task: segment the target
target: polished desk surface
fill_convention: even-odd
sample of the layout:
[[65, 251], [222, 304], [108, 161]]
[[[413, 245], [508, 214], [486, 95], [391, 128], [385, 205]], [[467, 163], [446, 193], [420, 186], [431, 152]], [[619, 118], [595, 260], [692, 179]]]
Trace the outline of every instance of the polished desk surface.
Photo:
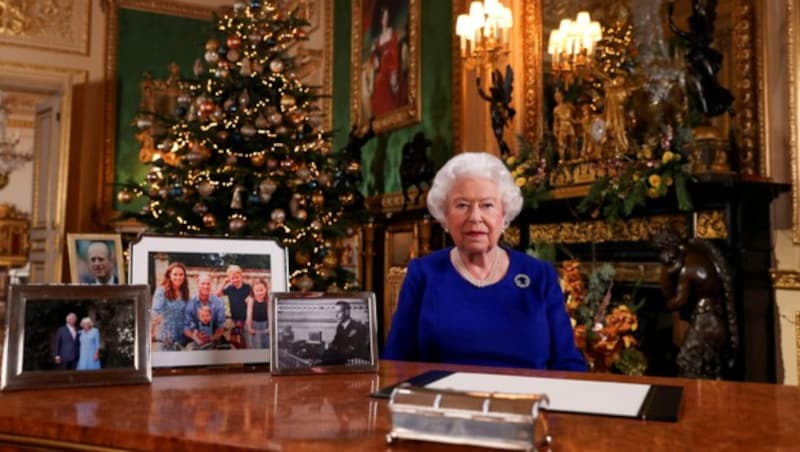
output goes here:
[[799, 450], [800, 441], [800, 388], [780, 385], [646, 377], [634, 378], [619, 376], [489, 368], [386, 361], [381, 363], [379, 373], [272, 376], [262, 372], [157, 376], [151, 385], [17, 391], [0, 393], [0, 441], [20, 436], [121, 449], [178, 450], [287, 450], [292, 451], [349, 450], [429, 450], [458, 451], [465, 447], [400, 440], [388, 447], [384, 439], [390, 428], [388, 401], [369, 398], [368, 393], [431, 369], [475, 371], [537, 376], [680, 385], [685, 389], [678, 423], [569, 414], [550, 413], [549, 419], [554, 451], [589, 450]]

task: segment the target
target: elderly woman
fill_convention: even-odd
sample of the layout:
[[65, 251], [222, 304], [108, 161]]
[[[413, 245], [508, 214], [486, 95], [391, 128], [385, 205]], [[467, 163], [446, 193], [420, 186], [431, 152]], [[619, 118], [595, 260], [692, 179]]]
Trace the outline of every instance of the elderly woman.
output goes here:
[[81, 330], [78, 334], [79, 350], [79, 358], [76, 370], [96, 370], [101, 368], [100, 357], [100, 335], [98, 329], [93, 326], [93, 322], [90, 317], [85, 317], [80, 321]]
[[409, 264], [384, 352], [383, 359], [436, 362], [544, 369], [586, 370], [585, 361], [575, 345], [571, 326], [556, 273], [552, 266], [520, 252], [500, 247], [498, 241], [504, 230], [522, 209], [522, 195], [507, 168], [498, 158], [486, 153], [462, 153], [450, 159], [436, 175], [427, 197], [428, 210], [450, 235], [455, 246], [412, 260]]

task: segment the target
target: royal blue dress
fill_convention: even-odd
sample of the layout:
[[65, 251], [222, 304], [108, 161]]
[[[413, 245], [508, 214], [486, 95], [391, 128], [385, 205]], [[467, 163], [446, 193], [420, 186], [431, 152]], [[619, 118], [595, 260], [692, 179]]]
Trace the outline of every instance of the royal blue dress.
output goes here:
[[542, 369], [586, 371], [585, 359], [575, 346], [572, 329], [556, 272], [550, 264], [513, 250], [506, 250], [510, 259], [509, 269], [504, 277], [496, 283], [480, 288], [473, 286], [457, 273], [449, 259], [450, 248], [410, 261], [383, 355], [383, 359]]
[[95, 360], [94, 356], [100, 347], [100, 336], [97, 328], [92, 327], [88, 331], [81, 329], [78, 336], [80, 350], [78, 363], [76, 369], [79, 370], [95, 370], [101, 368], [100, 360]]

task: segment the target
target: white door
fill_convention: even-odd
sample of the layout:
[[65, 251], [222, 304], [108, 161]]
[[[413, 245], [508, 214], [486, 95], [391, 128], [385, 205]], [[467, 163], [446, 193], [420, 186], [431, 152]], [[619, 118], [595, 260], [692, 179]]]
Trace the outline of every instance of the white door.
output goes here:
[[60, 93], [37, 106], [34, 123], [34, 194], [30, 238], [30, 281], [36, 283], [61, 282], [64, 245], [63, 246], [66, 192], [66, 172], [62, 170], [68, 163], [68, 154], [66, 149], [60, 149], [61, 138], [60, 115], [62, 97]]

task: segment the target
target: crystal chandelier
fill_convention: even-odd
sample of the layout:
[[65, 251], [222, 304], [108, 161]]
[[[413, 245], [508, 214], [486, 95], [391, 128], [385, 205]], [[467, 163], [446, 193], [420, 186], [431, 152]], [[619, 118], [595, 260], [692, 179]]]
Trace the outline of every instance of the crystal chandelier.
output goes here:
[[8, 116], [8, 111], [6, 107], [6, 95], [0, 90], [0, 189], [4, 188], [8, 183], [9, 179], [9, 174], [27, 162], [32, 160], [32, 155], [28, 153], [24, 153], [17, 150], [17, 146], [20, 140], [18, 136], [14, 137], [9, 136], [7, 132]]
[[456, 26], [456, 33], [460, 38], [460, 46], [461, 56], [464, 60], [467, 68], [471, 69], [493, 64], [500, 56], [509, 54], [509, 34], [512, 24], [512, 11], [497, 0], [484, 0], [483, 2], [473, 1], [470, 7], [469, 14], [462, 14], [458, 16]]

